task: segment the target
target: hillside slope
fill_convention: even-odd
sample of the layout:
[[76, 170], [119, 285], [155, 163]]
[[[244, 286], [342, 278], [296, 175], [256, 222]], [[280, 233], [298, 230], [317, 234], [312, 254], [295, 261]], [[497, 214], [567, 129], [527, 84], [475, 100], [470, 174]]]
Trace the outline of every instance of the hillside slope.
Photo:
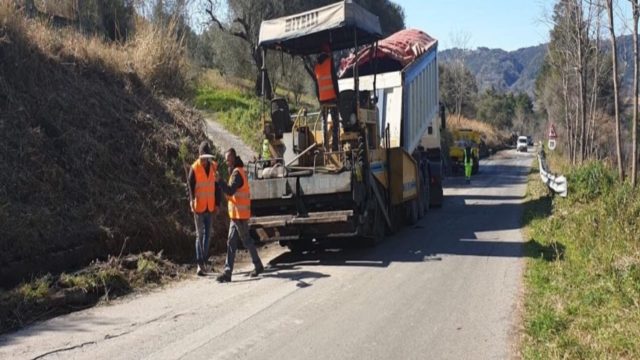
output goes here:
[[84, 265], [97, 257], [146, 249], [163, 250], [170, 256], [187, 259], [192, 255], [192, 220], [185, 201], [184, 168], [193, 158], [199, 141], [205, 138], [200, 115], [176, 100], [159, 97], [123, 62], [99, 56], [117, 52], [114, 47], [59, 30], [54, 31], [35, 21], [22, 19], [4, 4], [0, 9], [0, 161], [0, 286], [6, 286], [39, 273], [72, 269]]
[[[542, 66], [546, 52], [546, 45], [523, 48], [510, 52], [499, 49], [492, 49], [481, 47], [465, 54], [466, 63], [469, 69], [476, 77], [479, 91], [483, 91], [492, 87], [501, 92], [525, 92], [533, 96], [535, 85], [535, 80]], [[462, 56], [462, 50], [456, 48], [442, 51], [439, 56], [445, 63]]]

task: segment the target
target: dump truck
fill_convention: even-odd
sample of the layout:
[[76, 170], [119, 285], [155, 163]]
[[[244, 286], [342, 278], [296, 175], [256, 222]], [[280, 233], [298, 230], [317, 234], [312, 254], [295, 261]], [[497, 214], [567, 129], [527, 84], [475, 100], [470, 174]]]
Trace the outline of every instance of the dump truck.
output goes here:
[[464, 151], [466, 147], [470, 147], [472, 156], [472, 174], [476, 174], [479, 170], [481, 136], [479, 132], [469, 129], [455, 129], [451, 131], [453, 142], [449, 149], [449, 154], [454, 172], [463, 172], [464, 166]]
[[[422, 31], [415, 29], [406, 29], [398, 32], [380, 41], [377, 45], [364, 50], [358, 57], [360, 72], [359, 86], [362, 90], [371, 91], [376, 88], [375, 96], [378, 104], [379, 129], [381, 137], [385, 138], [385, 131], [388, 132], [389, 147], [393, 149], [400, 148], [415, 158], [418, 163], [422, 178], [426, 180], [422, 187], [423, 202], [432, 206], [441, 206], [443, 200], [442, 177], [443, 170], [442, 147], [440, 134], [445, 124], [443, 111], [441, 114], [438, 93], [437, 40]], [[352, 66], [355, 62], [355, 55], [342, 62], [339, 84], [340, 89], [351, 89], [354, 85]], [[384, 178], [378, 174], [378, 180], [385, 184]]]
[[[263, 21], [260, 29], [259, 46], [265, 59], [268, 51], [281, 51], [294, 56], [308, 56], [321, 53], [324, 44], [330, 43], [332, 50], [361, 49], [342, 61], [337, 107], [338, 119], [303, 109], [293, 116], [285, 99], [271, 99], [270, 117], [263, 117], [263, 131], [270, 153], [267, 159], [258, 160], [247, 165], [251, 194], [251, 217], [249, 224], [252, 235], [263, 241], [276, 241], [294, 251], [306, 250], [315, 242], [337, 238], [346, 241], [358, 239], [373, 245], [406, 223], [415, 223], [429, 209], [431, 174], [429, 154], [421, 144], [424, 134], [438, 121], [438, 101], [437, 41], [422, 32], [411, 53], [404, 53], [401, 60], [382, 56], [384, 44], [378, 18], [355, 3], [340, 2], [299, 14]], [[269, 73], [263, 64], [262, 71], [263, 85]], [[337, 139], [330, 126], [339, 126]], [[332, 145], [335, 139], [338, 143], [337, 150]]]

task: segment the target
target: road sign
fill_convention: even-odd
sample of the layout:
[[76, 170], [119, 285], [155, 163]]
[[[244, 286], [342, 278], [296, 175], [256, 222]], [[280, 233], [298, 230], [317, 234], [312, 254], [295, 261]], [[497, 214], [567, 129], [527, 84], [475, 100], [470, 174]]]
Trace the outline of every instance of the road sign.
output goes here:
[[555, 126], [552, 124], [551, 124], [548, 135], [549, 139], [555, 139], [557, 138], [556, 129], [555, 131]]
[[549, 139], [548, 142], [548, 146], [549, 150], [554, 150], [556, 147], [556, 140], [554, 139]]

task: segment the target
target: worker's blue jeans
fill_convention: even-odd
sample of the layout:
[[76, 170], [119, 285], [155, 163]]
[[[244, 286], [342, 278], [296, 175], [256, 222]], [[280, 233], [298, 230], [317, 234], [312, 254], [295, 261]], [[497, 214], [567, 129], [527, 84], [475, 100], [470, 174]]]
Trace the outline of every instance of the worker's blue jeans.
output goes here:
[[212, 233], [212, 213], [208, 212], [206, 212], [199, 214], [195, 214], [194, 217], [196, 228], [196, 239], [195, 243], [196, 255], [196, 261], [198, 265], [203, 265], [208, 258], [209, 243], [210, 237]]

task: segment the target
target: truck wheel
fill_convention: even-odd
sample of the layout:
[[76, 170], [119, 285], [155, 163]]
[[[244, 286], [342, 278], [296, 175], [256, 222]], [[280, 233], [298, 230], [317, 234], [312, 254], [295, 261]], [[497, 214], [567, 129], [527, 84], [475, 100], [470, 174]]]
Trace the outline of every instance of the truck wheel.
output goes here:
[[428, 176], [425, 186], [425, 191], [423, 191], [422, 196], [422, 202], [423, 212], [425, 215], [428, 211], [431, 205], [431, 176], [429, 173]]
[[418, 201], [417, 199], [413, 199], [407, 204], [406, 205], [406, 214], [407, 214], [406, 218], [407, 222], [409, 225], [413, 225], [417, 223], [418, 219]]
[[366, 226], [371, 230], [368, 236], [363, 237], [362, 239], [365, 246], [372, 247], [383, 241], [385, 235], [386, 221], [379, 205], [376, 202], [374, 212]]

